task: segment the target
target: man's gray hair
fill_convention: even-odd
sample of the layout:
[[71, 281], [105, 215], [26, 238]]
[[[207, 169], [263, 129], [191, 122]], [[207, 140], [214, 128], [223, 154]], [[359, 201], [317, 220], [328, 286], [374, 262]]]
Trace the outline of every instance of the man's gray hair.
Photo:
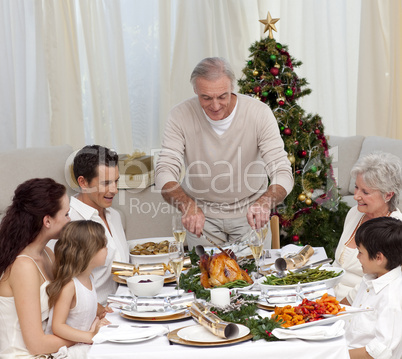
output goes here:
[[365, 156], [358, 160], [352, 169], [351, 174], [354, 179], [357, 175], [361, 174], [364, 181], [370, 188], [378, 190], [385, 196], [385, 193], [394, 192], [394, 195], [388, 203], [390, 212], [396, 210], [399, 201], [399, 197], [402, 184], [402, 170], [400, 158], [392, 154], [379, 151], [376, 151]]
[[224, 76], [228, 77], [231, 82], [231, 90], [233, 91], [236, 79], [233, 71], [230, 64], [225, 58], [219, 57], [212, 57], [208, 58], [205, 58], [198, 63], [194, 69], [190, 77], [190, 81], [195, 91], [196, 87], [196, 79], [201, 78], [212, 81], [220, 78]]

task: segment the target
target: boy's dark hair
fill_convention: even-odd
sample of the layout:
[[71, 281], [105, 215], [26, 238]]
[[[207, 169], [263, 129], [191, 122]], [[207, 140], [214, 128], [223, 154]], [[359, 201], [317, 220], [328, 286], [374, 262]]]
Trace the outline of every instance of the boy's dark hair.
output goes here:
[[104, 165], [108, 167], [114, 167], [118, 165], [118, 156], [116, 152], [105, 147], [97, 145], [89, 145], [82, 148], [76, 155], [74, 159], [73, 166], [74, 177], [78, 182], [78, 177], [82, 176], [89, 182], [98, 175], [98, 168], [100, 165]]
[[386, 257], [387, 261], [386, 269], [391, 270], [401, 265], [402, 265], [402, 221], [391, 217], [379, 217], [368, 221], [362, 224], [358, 229], [355, 236], [355, 241], [357, 246], [362, 245], [367, 251], [370, 259], [375, 259], [377, 254], [380, 252]]

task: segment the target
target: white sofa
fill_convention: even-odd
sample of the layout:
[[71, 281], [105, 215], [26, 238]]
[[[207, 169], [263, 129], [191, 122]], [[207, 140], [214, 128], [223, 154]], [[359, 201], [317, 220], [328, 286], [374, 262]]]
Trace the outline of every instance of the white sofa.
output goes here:
[[[72, 161], [74, 155], [71, 146], [65, 146], [21, 149], [8, 152], [0, 152], [0, 219], [11, 202], [14, 191], [18, 185], [28, 179], [36, 177], [50, 177], [66, 186], [69, 195], [76, 193], [69, 182], [70, 176], [68, 163]], [[145, 189], [120, 190], [118, 195], [114, 198], [113, 205], [121, 214], [126, 234], [127, 240], [142, 238], [171, 236], [171, 220], [174, 209], [164, 201], [160, 193], [156, 191], [154, 185]]]
[[[357, 204], [353, 198], [353, 196], [355, 183], [350, 173], [353, 166], [359, 158], [375, 151], [382, 151], [391, 153], [397, 156], [402, 160], [402, 140], [391, 139], [386, 137], [370, 136], [366, 137], [362, 136], [351, 136], [347, 137], [333, 136], [328, 136], [328, 142], [330, 146], [330, 153], [333, 157], [332, 163], [335, 177], [340, 188], [340, 194], [345, 202], [351, 207]], [[400, 196], [400, 204], [402, 198]]]
[[[70, 146], [59, 146], [55, 147], [23, 149], [0, 153], [0, 219], [10, 203], [15, 189], [17, 185], [28, 179], [36, 177], [51, 177], [67, 186], [68, 194], [71, 195], [75, 193], [67, 180], [70, 176], [67, 163], [71, 162], [74, 153]], [[113, 207], [120, 211], [126, 233], [127, 240], [143, 238], [171, 236], [171, 220], [174, 209], [164, 201], [160, 193], [156, 191], [154, 185], [143, 190], [120, 190], [114, 200]], [[354, 136], [347, 137], [329, 136], [328, 141], [331, 147], [330, 151], [333, 157], [333, 166], [343, 200], [351, 206], [355, 205], [353, 198], [354, 182], [350, 175], [350, 170], [359, 157], [376, 150], [381, 150], [393, 153], [402, 159], [402, 140], [394, 140], [390, 138]]]

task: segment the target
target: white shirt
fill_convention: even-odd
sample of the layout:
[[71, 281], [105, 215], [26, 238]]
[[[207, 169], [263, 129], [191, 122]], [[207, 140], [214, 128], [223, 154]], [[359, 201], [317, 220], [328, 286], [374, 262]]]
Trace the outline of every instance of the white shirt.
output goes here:
[[358, 348], [365, 347], [369, 355], [376, 359], [402, 358], [402, 280], [401, 267], [397, 267], [378, 278], [374, 278], [370, 275], [364, 276], [352, 306], [360, 308], [373, 308], [375, 311], [356, 314], [352, 315], [346, 322], [346, 338], [349, 348]]
[[100, 216], [97, 210], [81, 201], [74, 196], [72, 196], [70, 200], [70, 210], [69, 214], [72, 221], [77, 220], [91, 220], [102, 224], [105, 230], [107, 241], [108, 254], [104, 266], [95, 268], [93, 271], [95, 286], [99, 302], [105, 304], [109, 294], [114, 294], [117, 289], [117, 283], [112, 280], [111, 269], [113, 261], [129, 263], [129, 248], [126, 239], [125, 233], [122, 224], [120, 215], [115, 209], [111, 208], [105, 209], [106, 219], [111, 232], [111, 234]]
[[211, 119], [207, 115], [203, 109], [203, 111], [208, 121], [212, 127], [215, 132], [219, 135], [222, 135], [230, 126], [232, 122], [236, 112], [238, 104], [237, 100], [236, 103], [235, 107], [229, 116], [219, 121], [215, 121]]
[[[346, 297], [350, 304], [352, 303], [360, 284], [363, 274], [361, 265], [357, 257], [358, 252], [357, 248], [351, 248], [346, 245], [357, 225], [364, 214], [358, 210], [356, 205], [349, 210], [344, 223], [344, 228], [335, 253], [335, 259], [333, 266], [344, 268], [345, 272], [340, 283], [334, 288], [336, 297], [339, 301]], [[391, 213], [390, 217], [402, 220], [402, 214], [399, 209], [397, 209]]]

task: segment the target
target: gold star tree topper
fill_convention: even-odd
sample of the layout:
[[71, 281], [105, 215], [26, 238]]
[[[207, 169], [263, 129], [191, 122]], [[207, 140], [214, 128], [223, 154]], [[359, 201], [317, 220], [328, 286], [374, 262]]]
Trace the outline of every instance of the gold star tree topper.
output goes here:
[[275, 23], [280, 20], [279, 18], [273, 19], [272, 18], [270, 12], [268, 11], [267, 17], [268, 18], [259, 20], [259, 22], [260, 22], [265, 25], [264, 32], [265, 33], [268, 29], [269, 31], [269, 38], [272, 39], [273, 39], [273, 34], [272, 30], [275, 30], [273, 31], [277, 32], [277, 30], [275, 26]]

